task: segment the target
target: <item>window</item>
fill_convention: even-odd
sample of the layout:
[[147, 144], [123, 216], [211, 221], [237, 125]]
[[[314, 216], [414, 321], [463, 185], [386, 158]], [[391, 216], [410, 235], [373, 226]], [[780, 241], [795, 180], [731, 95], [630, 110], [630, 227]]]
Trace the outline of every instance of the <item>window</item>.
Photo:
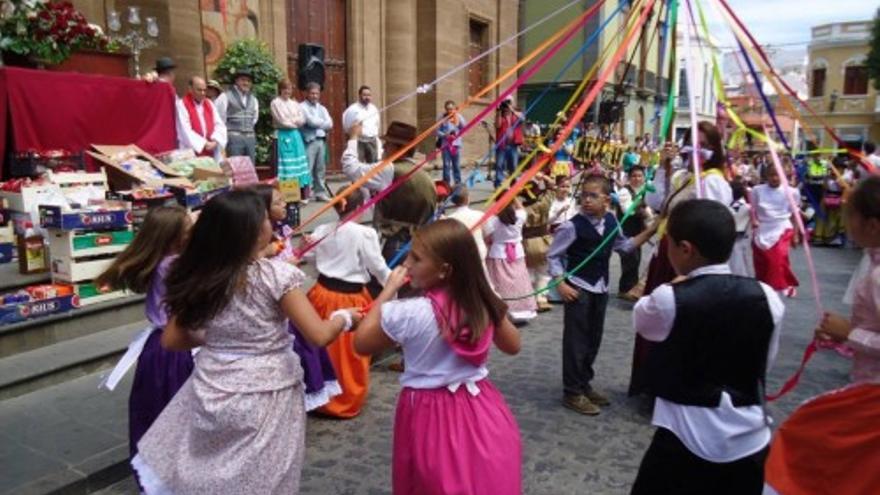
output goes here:
[[[487, 23], [475, 19], [471, 19], [469, 25], [470, 29], [469, 46], [469, 50], [470, 60], [477, 57], [488, 49], [489, 31], [489, 27]], [[489, 68], [489, 57], [484, 57], [479, 62], [469, 65], [468, 72], [468, 94], [473, 95], [488, 84]]]
[[687, 78], [687, 74], [684, 68], [681, 68], [679, 74], [679, 83], [678, 106], [680, 108], [689, 108], [689, 91]]
[[824, 96], [825, 90], [826, 68], [816, 68], [812, 70], [812, 76], [811, 97], [820, 97]]
[[853, 65], [845, 68], [844, 79], [844, 84], [843, 95], [865, 95], [868, 91], [868, 73], [867, 66], [861, 65]]

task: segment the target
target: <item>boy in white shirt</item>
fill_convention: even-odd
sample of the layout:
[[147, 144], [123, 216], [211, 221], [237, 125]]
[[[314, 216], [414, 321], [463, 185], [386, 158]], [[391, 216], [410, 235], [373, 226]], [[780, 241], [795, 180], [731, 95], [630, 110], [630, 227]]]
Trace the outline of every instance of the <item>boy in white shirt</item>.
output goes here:
[[666, 238], [670, 262], [679, 276], [672, 283], [660, 285], [648, 296], [641, 298], [634, 308], [633, 319], [635, 330], [644, 338], [655, 343], [649, 363], [648, 388], [656, 398], [652, 423], [658, 428], [641, 464], [631, 495], [675, 495], [693, 494], [734, 495], [758, 495], [762, 493], [764, 465], [771, 433], [763, 405], [766, 373], [777, 352], [784, 305], [772, 288], [753, 279], [732, 275], [726, 263], [733, 248], [736, 235], [734, 220], [727, 206], [713, 200], [691, 199], [678, 204], [669, 215]]

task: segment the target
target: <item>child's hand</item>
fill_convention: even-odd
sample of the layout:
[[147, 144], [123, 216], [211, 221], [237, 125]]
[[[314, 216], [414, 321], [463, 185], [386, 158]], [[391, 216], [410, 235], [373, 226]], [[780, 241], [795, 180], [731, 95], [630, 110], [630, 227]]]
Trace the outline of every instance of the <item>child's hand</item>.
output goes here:
[[344, 310], [348, 312], [352, 319], [352, 328], [358, 325], [358, 323], [364, 318], [364, 314], [361, 308], [345, 308]]
[[579, 293], [577, 289], [571, 286], [566, 282], [562, 280], [557, 287], [557, 291], [562, 298], [566, 302], [573, 302], [577, 300]]
[[385, 288], [394, 292], [397, 292], [398, 290], [409, 282], [409, 278], [407, 274], [407, 268], [403, 266], [398, 266], [390, 273], [385, 284]]
[[303, 249], [314, 241], [314, 237], [308, 234], [303, 234], [301, 237], [299, 244], [299, 249]]
[[848, 320], [837, 314], [826, 312], [819, 326], [815, 332], [817, 338], [824, 340], [831, 340], [837, 342], [842, 342], [847, 340], [852, 330], [851, 324]]

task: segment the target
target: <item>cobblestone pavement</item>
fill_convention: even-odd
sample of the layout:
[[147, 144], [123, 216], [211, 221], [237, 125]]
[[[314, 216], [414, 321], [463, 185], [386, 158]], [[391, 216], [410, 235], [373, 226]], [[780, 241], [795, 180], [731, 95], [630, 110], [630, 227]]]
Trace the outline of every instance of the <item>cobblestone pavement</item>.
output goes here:
[[[626, 398], [633, 339], [630, 320], [630, 304], [612, 298], [609, 303], [604, 339], [597, 363], [596, 386], [609, 394], [613, 404], [596, 417], [582, 416], [561, 407], [561, 358], [562, 310], [559, 306], [522, 328], [523, 348], [519, 355], [511, 357], [495, 351], [490, 361], [490, 376], [507, 399], [519, 423], [524, 445], [523, 473], [524, 493], [540, 495], [561, 494], [627, 494], [653, 431], [645, 400]], [[361, 494], [376, 495], [390, 493], [390, 477], [392, 418], [399, 387], [396, 374], [377, 364], [373, 373], [369, 401], [362, 415], [350, 421], [309, 418], [306, 463], [303, 473], [302, 494]], [[781, 350], [769, 379], [769, 389], [775, 391], [796, 368], [816, 322], [816, 309], [802, 251], [794, 252], [795, 269], [802, 282], [800, 295], [787, 303]], [[847, 382], [848, 360], [829, 352], [822, 352], [815, 357], [803, 376], [801, 385], [792, 393], [769, 406], [769, 410], [777, 425], [804, 399]], [[814, 251], [825, 308], [848, 313], [840, 300], [861, 253], [853, 250], [817, 249]], [[137, 493], [135, 486], [128, 480], [102, 491], [105, 495]], [[615, 259], [611, 274], [618, 273]]]

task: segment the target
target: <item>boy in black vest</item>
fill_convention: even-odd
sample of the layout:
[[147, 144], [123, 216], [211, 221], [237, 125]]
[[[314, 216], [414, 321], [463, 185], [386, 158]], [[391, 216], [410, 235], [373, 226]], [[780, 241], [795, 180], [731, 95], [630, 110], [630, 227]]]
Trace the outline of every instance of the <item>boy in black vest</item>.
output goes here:
[[[603, 244], [603, 240], [617, 228], [617, 219], [609, 210], [611, 193], [610, 182], [601, 176], [590, 176], [584, 180], [580, 195], [580, 212], [557, 229], [548, 252], [548, 273], [561, 282], [556, 289], [564, 301], [563, 366], [564, 406], [586, 415], [598, 415], [602, 406], [610, 405], [609, 400], [590, 385], [594, 375], [593, 365], [601, 343], [608, 296], [610, 258], [612, 251], [629, 252], [640, 246], [650, 238], [656, 228], [648, 229], [630, 239], [618, 231], [613, 239]], [[576, 270], [566, 278], [566, 270]]]
[[635, 305], [633, 319], [636, 331], [648, 340], [657, 343], [648, 363], [649, 389], [656, 398], [652, 423], [658, 428], [641, 464], [632, 494], [713, 494], [760, 495], [763, 487], [763, 466], [771, 434], [763, 406], [765, 376], [778, 348], [779, 330], [785, 307], [772, 288], [753, 279], [732, 275], [727, 263], [736, 239], [735, 221], [726, 206], [711, 200], [694, 199], [682, 202], [673, 209], [667, 223], [668, 258], [679, 275], [671, 284], [663, 284]]

